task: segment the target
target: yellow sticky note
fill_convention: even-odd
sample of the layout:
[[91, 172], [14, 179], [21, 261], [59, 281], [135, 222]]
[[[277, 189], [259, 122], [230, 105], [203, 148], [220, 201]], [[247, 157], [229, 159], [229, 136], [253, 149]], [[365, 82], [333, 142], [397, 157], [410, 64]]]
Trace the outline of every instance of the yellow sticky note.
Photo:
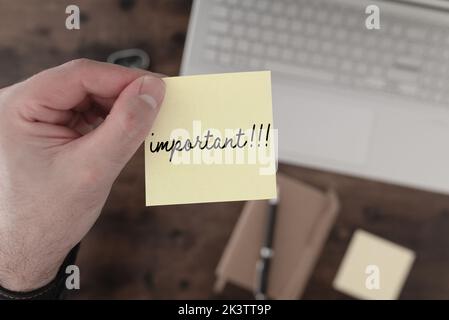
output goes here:
[[145, 142], [146, 206], [224, 201], [267, 199], [276, 197], [275, 161], [276, 131], [273, 127], [272, 114], [271, 75], [269, 71], [257, 72], [233, 73], [165, 78], [166, 88], [166, 95], [155, 123]]
[[357, 230], [353, 237], [339, 269], [333, 285], [335, 289], [359, 299], [386, 300], [392, 300], [398, 298], [404, 283], [408, 275], [415, 258], [414, 252], [408, 249], [386, 240], [361, 230]]

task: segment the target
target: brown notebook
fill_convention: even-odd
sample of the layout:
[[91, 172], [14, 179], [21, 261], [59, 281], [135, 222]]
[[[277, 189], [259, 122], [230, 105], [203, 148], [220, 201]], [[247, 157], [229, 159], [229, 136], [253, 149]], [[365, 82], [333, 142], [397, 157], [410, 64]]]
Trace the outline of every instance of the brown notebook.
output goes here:
[[[271, 299], [296, 299], [301, 297], [308, 280], [337, 215], [339, 204], [336, 194], [331, 191], [324, 193], [305, 184], [278, 173], [279, 199], [273, 243], [274, 253], [270, 267], [267, 294]], [[220, 292], [228, 281], [234, 284], [253, 291], [255, 287], [256, 275], [256, 263], [259, 258], [259, 251], [263, 243], [268, 206], [268, 201], [251, 201], [246, 203], [216, 270], [217, 279], [215, 290]]]

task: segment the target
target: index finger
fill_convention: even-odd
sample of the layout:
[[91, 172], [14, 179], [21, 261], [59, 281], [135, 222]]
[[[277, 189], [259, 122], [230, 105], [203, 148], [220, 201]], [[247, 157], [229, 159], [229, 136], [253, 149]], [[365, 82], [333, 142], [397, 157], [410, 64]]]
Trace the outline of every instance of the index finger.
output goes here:
[[37, 74], [21, 83], [18, 89], [22, 92], [19, 96], [23, 99], [30, 99], [35, 103], [51, 108], [61, 110], [68, 110], [80, 103], [89, 95], [102, 99], [113, 99], [119, 96], [123, 89], [136, 79], [149, 72], [144, 70], [128, 68], [108, 63], [99, 62], [86, 59], [77, 59], [53, 68], [49, 69]]

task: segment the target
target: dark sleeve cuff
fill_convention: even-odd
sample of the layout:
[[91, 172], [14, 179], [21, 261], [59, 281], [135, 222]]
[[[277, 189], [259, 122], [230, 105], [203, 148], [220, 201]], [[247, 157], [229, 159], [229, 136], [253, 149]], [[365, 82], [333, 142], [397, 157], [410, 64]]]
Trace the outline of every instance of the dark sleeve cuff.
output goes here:
[[65, 281], [67, 276], [65, 272], [67, 266], [75, 264], [77, 254], [80, 246], [79, 244], [73, 248], [65, 259], [63, 264], [60, 268], [54, 280], [45, 286], [41, 288], [34, 290], [30, 292], [14, 292], [1, 287], [0, 288], [0, 300], [49, 300], [62, 299], [66, 288], [65, 285]]

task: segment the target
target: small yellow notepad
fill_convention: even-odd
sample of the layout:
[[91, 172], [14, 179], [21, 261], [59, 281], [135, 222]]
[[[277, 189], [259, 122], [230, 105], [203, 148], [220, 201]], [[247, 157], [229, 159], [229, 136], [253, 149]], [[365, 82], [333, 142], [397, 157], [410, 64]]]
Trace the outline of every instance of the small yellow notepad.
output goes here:
[[273, 126], [272, 113], [271, 76], [269, 71], [164, 78], [166, 89], [166, 95], [155, 123], [145, 142], [146, 200], [147, 206], [223, 201], [267, 199], [276, 197], [276, 163], [275, 158], [277, 133]]
[[339, 269], [333, 284], [334, 288], [349, 295], [360, 299], [391, 300], [398, 298], [412, 266], [415, 257], [415, 253], [408, 249], [369, 233], [362, 230], [357, 230], [353, 237]]

